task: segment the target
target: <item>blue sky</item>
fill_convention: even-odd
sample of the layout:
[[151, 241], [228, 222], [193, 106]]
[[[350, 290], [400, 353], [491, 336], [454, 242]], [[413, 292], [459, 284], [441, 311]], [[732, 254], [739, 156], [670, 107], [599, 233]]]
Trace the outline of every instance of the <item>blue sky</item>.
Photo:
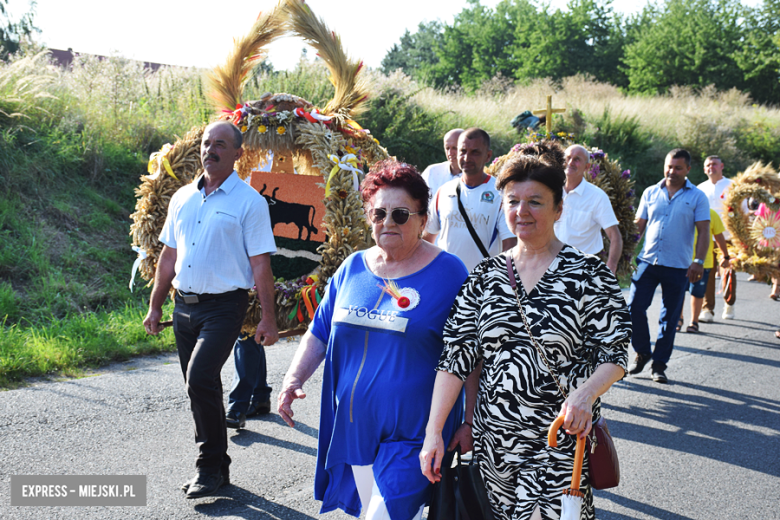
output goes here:
[[[131, 2], [108, 2], [104, 0], [37, 0], [35, 23], [42, 31], [39, 38], [50, 47], [103, 55], [116, 54], [133, 59], [185, 66], [212, 67], [222, 62], [231, 47], [232, 38], [247, 31], [259, 12], [274, 5], [272, 0], [224, 0], [220, 2], [197, 0], [135, 0]], [[420, 22], [438, 19], [448, 22], [467, 5], [465, 0], [394, 0], [390, 2], [342, 0], [306, 0], [312, 8], [339, 35], [350, 56], [362, 58], [369, 67], [378, 67], [386, 53], [407, 29], [413, 32]], [[297, 38], [284, 38], [269, 48], [269, 57], [276, 69], [293, 69], [305, 44]], [[645, 1], [614, 0], [612, 4], [616, 11], [631, 13], [641, 9]], [[9, 0], [9, 8], [13, 16], [18, 16], [29, 9], [29, 0]], [[565, 8], [566, 0], [554, 0], [549, 3], [555, 8]], [[492, 8], [499, 0], [482, 0], [482, 4]], [[756, 5], [760, 0], [744, 0], [745, 4]]]

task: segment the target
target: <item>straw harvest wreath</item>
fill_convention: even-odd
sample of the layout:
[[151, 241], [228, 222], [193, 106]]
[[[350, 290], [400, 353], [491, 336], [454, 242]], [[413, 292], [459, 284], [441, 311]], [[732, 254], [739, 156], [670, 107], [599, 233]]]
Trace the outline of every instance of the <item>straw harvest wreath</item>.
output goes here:
[[[210, 96], [217, 112], [215, 120], [230, 120], [240, 128], [244, 136], [244, 154], [235, 166], [242, 180], [271, 152], [278, 155], [292, 154], [298, 174], [323, 176], [325, 186], [325, 223], [328, 240], [318, 248], [322, 260], [315, 272], [296, 280], [276, 282], [277, 323], [280, 330], [303, 329], [312, 318], [328, 280], [347, 256], [370, 245], [370, 228], [365, 217], [358, 189], [365, 167], [388, 157], [386, 150], [353, 119], [366, 107], [367, 83], [361, 74], [362, 62], [351, 61], [343, 50], [339, 36], [330, 30], [302, 0], [282, 0], [270, 11], [261, 14], [246, 36], [237, 40], [225, 64], [214, 69], [208, 78]], [[193, 129], [182, 138], [151, 156], [148, 171], [136, 193], [138, 198], [131, 228], [134, 249], [139, 253], [136, 265], [144, 279], [152, 283], [162, 245], [158, 239], [165, 220], [170, 199], [179, 188], [193, 181], [201, 173], [200, 146], [204, 125]], [[289, 94], [265, 94], [257, 101], [241, 102], [244, 86], [254, 68], [265, 57], [264, 47], [287, 32], [297, 35], [313, 46], [330, 71], [335, 90], [334, 98], [321, 110], [302, 98]], [[253, 289], [243, 331], [253, 333], [263, 314]]]
[[[725, 224], [732, 236], [729, 252], [734, 268], [754, 275], [760, 279], [780, 276], [780, 222], [777, 217], [777, 212], [780, 207], [780, 175], [770, 166], [757, 162], [738, 175], [726, 195], [726, 209]], [[753, 219], [752, 224], [749, 216], [743, 211], [743, 200], [751, 198], [766, 205], [770, 210], [768, 214]]]
[[[617, 276], [631, 275], [634, 268], [632, 260], [639, 237], [634, 218], [634, 210], [635, 192], [630, 170], [621, 170], [619, 162], [609, 159], [607, 154], [597, 148], [591, 148], [590, 153], [591, 170], [585, 174], [588, 181], [600, 188], [607, 194], [619, 223], [618, 227], [623, 239], [623, 248], [616, 272]], [[507, 155], [497, 157], [486, 171], [492, 175], [497, 175], [507, 160], [516, 155], [539, 155], [540, 144], [554, 150], [555, 160], [564, 165], [564, 147], [573, 136], [563, 133], [557, 135], [555, 139], [532, 132], [528, 135], [528, 142], [516, 144]], [[606, 263], [609, 247], [609, 239], [604, 233], [605, 249], [601, 256]]]

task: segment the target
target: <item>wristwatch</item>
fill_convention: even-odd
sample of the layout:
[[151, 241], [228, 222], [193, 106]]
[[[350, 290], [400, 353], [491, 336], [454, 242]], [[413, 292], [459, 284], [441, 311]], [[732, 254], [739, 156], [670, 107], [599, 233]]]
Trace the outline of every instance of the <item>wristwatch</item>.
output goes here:
[[693, 262], [702, 266], [703, 266], [704, 262], [704, 260], [696, 258], [693, 261]]

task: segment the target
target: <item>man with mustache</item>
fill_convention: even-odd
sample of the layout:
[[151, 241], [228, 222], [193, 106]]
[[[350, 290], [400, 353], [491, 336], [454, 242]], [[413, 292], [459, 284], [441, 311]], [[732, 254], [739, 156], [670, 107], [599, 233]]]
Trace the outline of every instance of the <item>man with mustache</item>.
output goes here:
[[460, 176], [443, 184], [433, 196], [427, 227], [424, 239], [459, 257], [470, 271], [483, 259], [500, 253], [514, 246], [517, 240], [508, 228], [504, 215], [501, 194], [495, 187], [495, 179], [483, 171], [492, 156], [489, 135], [483, 129], [471, 128], [461, 133], [458, 139], [458, 164], [461, 171]]
[[267, 204], [264, 198], [239, 178], [232, 165], [242, 156], [242, 134], [233, 124], [223, 121], [208, 125], [202, 137], [201, 152], [204, 173], [193, 182], [177, 191], [171, 199], [165, 224], [159, 240], [165, 245], [159, 258], [148, 314], [143, 323], [148, 334], [158, 334], [162, 329], [159, 324], [162, 314], [162, 306], [172, 285], [175, 290], [173, 325], [180, 362], [195, 424], [195, 437], [199, 452], [196, 462], [197, 475], [182, 486], [188, 499], [212, 495], [221, 485], [229, 483], [230, 458], [227, 454], [227, 434], [220, 373], [240, 332], [248, 304], [248, 291], [255, 284], [263, 313], [254, 338], [258, 343], [266, 346], [275, 343], [278, 338], [274, 308], [274, 285], [269, 256], [276, 251]]

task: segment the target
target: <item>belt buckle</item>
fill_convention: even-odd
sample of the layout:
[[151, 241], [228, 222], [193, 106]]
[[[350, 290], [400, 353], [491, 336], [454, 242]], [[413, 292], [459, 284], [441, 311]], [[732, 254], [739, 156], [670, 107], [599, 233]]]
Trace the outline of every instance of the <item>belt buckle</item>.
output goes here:
[[195, 304], [199, 303], [199, 299], [197, 294], [187, 294], [179, 292], [186, 304]]

